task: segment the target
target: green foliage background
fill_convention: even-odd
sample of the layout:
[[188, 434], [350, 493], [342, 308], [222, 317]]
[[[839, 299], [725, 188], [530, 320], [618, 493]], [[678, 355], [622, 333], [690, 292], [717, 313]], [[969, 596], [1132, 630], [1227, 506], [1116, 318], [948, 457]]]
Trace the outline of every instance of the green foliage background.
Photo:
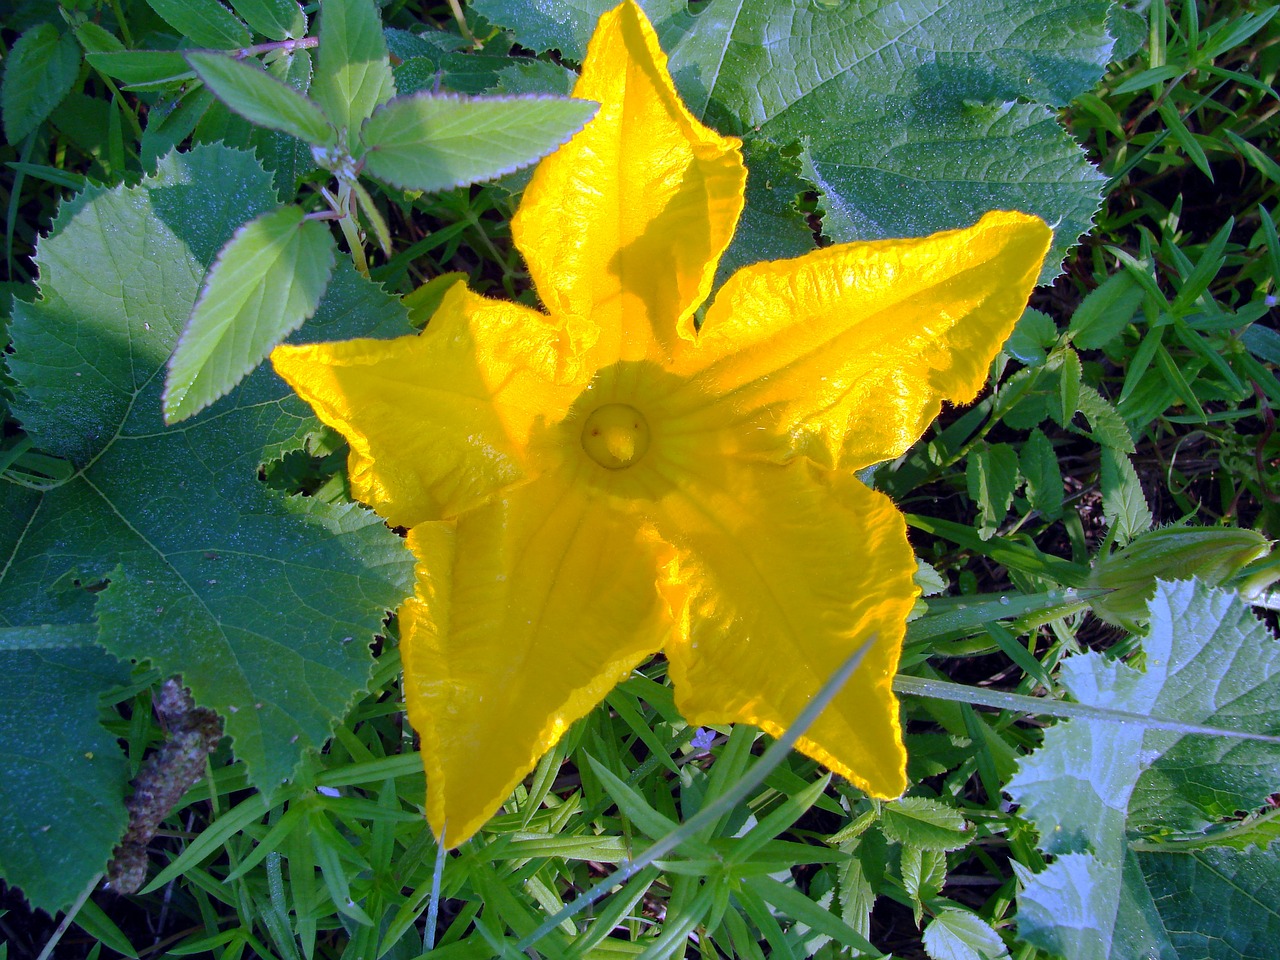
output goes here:
[[[0, 860], [14, 957], [58, 940], [45, 912], [67, 911], [89, 942], [68, 934], [59, 951], [267, 957], [566, 956], [927, 956], [936, 960], [1259, 957], [1280, 940], [1274, 798], [1280, 787], [1276, 639], [1229, 589], [1276, 610], [1267, 540], [1280, 532], [1277, 292], [1276, 6], [1267, 3], [1113, 5], [1101, 0], [817, 0], [646, 0], [682, 96], [705, 122], [746, 139], [748, 208], [721, 271], [832, 241], [926, 234], [1004, 206], [1041, 214], [1056, 230], [1045, 283], [994, 366], [992, 390], [969, 409], [950, 411], [913, 451], [870, 477], [909, 512], [925, 596], [910, 627], [901, 675], [913, 787], [902, 801], [875, 803], [798, 756], [759, 758], [762, 736], [752, 729], [691, 730], [675, 711], [662, 662], [646, 665], [565, 738], [478, 838], [444, 857], [422, 823], [422, 769], [401, 716], [394, 608], [410, 588], [410, 560], [397, 536], [345, 493], [345, 449], [259, 360], [279, 340], [399, 335], [427, 321], [442, 287], [462, 274], [476, 290], [533, 301], [507, 226], [532, 159], [511, 146], [534, 138], [545, 154], [586, 119], [564, 96], [604, 2], [477, 0], [465, 9], [425, 2], [250, 0], [68, 0], [18, 3], [0, 29], [5, 52], [6, 368], [0, 387]], [[150, 713], [153, 685], [177, 673], [229, 735], [159, 830], [147, 888], [128, 899], [95, 888], [128, 821], [129, 784], [166, 733]], [[550, 917], [623, 862], [635, 876], [576, 917]], [[444, 119], [457, 168], [436, 159], [424, 129]], [[498, 97], [477, 105], [413, 95], [433, 90]]]

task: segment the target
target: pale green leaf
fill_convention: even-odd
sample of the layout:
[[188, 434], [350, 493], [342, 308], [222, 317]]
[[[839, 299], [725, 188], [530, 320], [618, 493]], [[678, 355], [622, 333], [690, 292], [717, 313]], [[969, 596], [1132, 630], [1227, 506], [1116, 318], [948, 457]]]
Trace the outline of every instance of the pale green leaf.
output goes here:
[[88, 62], [98, 71], [131, 87], [173, 84], [191, 76], [192, 72], [183, 55], [175, 51], [149, 50], [125, 50], [110, 52], [95, 52], [85, 55]]
[[979, 521], [976, 528], [980, 537], [985, 541], [994, 536], [1009, 510], [1019, 479], [1019, 460], [1017, 452], [1007, 443], [980, 445], [969, 454], [966, 470], [966, 482], [969, 495], [979, 507]]
[[1121, 271], [1113, 274], [1084, 298], [1071, 317], [1069, 329], [1074, 344], [1080, 349], [1098, 349], [1111, 342], [1128, 326], [1141, 306], [1145, 292], [1128, 271]]
[[[67, 627], [15, 626], [0, 628], [0, 768], [0, 879], [21, 889], [34, 907], [53, 913], [66, 908], [105, 865], [128, 823], [122, 795], [130, 774], [116, 741], [99, 723], [99, 693], [129, 681], [128, 669], [91, 642], [96, 632], [91, 623]], [[0, 485], [0, 536], [13, 537], [12, 521], [23, 519], [39, 500], [38, 494], [9, 483]]]
[[184, 420], [224, 395], [265, 358], [272, 348], [314, 314], [332, 272], [335, 257], [333, 236], [323, 222], [305, 219], [302, 209], [291, 204], [266, 213], [240, 228], [220, 253], [208, 275], [191, 316], [170, 359], [163, 400], [166, 423]]
[[[308, 410], [267, 367], [260, 368], [207, 414], [167, 430], [161, 420], [161, 373], [213, 259], [240, 224], [277, 204], [269, 176], [251, 155], [216, 145], [169, 156], [136, 187], [92, 188], [63, 205], [50, 236], [38, 245], [42, 299], [14, 310], [10, 367], [19, 385], [13, 410], [40, 450], [71, 460], [74, 476], [38, 497], [39, 524], [1, 545], [0, 605], [11, 625], [98, 622], [100, 644], [122, 659], [149, 661], [165, 675], [181, 674], [198, 703], [218, 710], [253, 783], [268, 791], [290, 776], [303, 751], [318, 748], [369, 678], [369, 640], [410, 588], [411, 557], [380, 519], [360, 507], [274, 494], [257, 479], [262, 460], [302, 445], [319, 428]], [[381, 321], [407, 331], [403, 309], [347, 265], [337, 270], [305, 335], [323, 340], [370, 334]]]
[[1114, 406], [1092, 387], [1081, 384], [1076, 399], [1076, 406], [1089, 422], [1093, 439], [1102, 447], [1106, 447], [1123, 454], [1133, 454], [1136, 449], [1133, 438], [1126, 423]]
[[354, 148], [360, 127], [376, 108], [396, 95], [396, 90], [378, 9], [372, 0], [323, 0], [320, 11], [320, 40], [312, 93], [349, 148]]
[[146, 0], [148, 5], [183, 37], [200, 46], [221, 49], [243, 48], [250, 43], [252, 38], [246, 26], [233, 14], [217, 0]]
[[943, 852], [958, 849], [966, 844], [972, 837], [971, 827], [960, 812], [939, 801], [923, 797], [908, 797], [883, 805], [881, 822], [885, 835], [891, 840], [928, 850]]
[[1032, 308], [1026, 308], [1003, 347], [1003, 351], [1027, 367], [1038, 366], [1046, 361], [1047, 349], [1056, 342], [1058, 332], [1054, 320], [1046, 314]]
[[934, 960], [1007, 960], [1009, 954], [1002, 940], [991, 926], [974, 913], [957, 907], [947, 907], [939, 910], [923, 931], [922, 943], [927, 954]]
[[516, 97], [468, 98], [457, 96], [420, 94], [396, 99], [377, 110], [362, 129], [366, 167], [368, 174], [400, 188], [437, 191], [495, 177], [531, 164], [571, 138], [592, 117], [599, 106], [589, 101], [548, 97]]
[[80, 50], [73, 33], [60, 34], [51, 23], [39, 23], [27, 29], [16, 41], [8, 52], [0, 95], [6, 140], [16, 145], [45, 120], [73, 87], [80, 65]]
[[1152, 527], [1153, 518], [1142, 489], [1141, 483], [1128, 455], [1108, 446], [1102, 446], [1100, 450], [1100, 479], [1103, 513], [1109, 528], [1114, 530], [1118, 542], [1123, 544]]
[[[1045, 872], [1022, 875], [1018, 929], [1022, 939], [1075, 960], [1125, 960], [1137, 956], [1189, 960], [1193, 957], [1266, 957], [1266, 952], [1235, 952], [1220, 945], [1201, 950], [1212, 937], [1249, 944], [1274, 943], [1275, 906], [1225, 910], [1228, 888], [1248, 902], [1253, 891], [1230, 878], [1275, 870], [1270, 852], [1263, 868], [1252, 851], [1214, 851], [1197, 842], [1153, 842], [1147, 838], [1200, 837], [1210, 824], [1227, 822], [1237, 811], [1256, 809], [1280, 787], [1280, 746], [1264, 740], [1207, 736], [1178, 729], [1179, 723], [1274, 736], [1280, 733], [1280, 645], [1233, 594], [1189, 582], [1157, 584], [1139, 670], [1093, 652], [1063, 660], [1060, 681], [1078, 703], [1161, 719], [1164, 729], [1076, 718], [1048, 729], [1043, 747], [1024, 760], [1007, 790], [1040, 832], [1040, 847], [1057, 858]], [[1169, 881], [1190, 884], [1175, 898]], [[1221, 859], [1220, 869], [1202, 866]], [[1193, 890], [1203, 883], [1206, 896]]]
[[335, 132], [318, 106], [300, 92], [266, 72], [256, 61], [252, 63], [213, 53], [194, 52], [187, 55], [187, 60], [200, 78], [218, 98], [230, 108], [255, 124], [289, 134], [314, 145], [327, 146], [335, 141]]

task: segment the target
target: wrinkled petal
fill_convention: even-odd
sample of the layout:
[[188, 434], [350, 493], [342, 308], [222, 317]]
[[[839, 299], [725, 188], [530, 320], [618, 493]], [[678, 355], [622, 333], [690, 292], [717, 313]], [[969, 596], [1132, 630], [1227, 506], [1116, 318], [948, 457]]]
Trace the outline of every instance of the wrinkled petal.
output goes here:
[[971, 402], [985, 381], [989, 365], [1025, 308], [1052, 236], [1043, 221], [1020, 213], [988, 213], [973, 227], [920, 239], [841, 244], [786, 261], [764, 262], [743, 268], [727, 281], [707, 313], [696, 344], [682, 349], [677, 370], [695, 374], [736, 408], [744, 422], [765, 420], [790, 449], [825, 465], [856, 469], [903, 454], [938, 414], [942, 400]]
[[619, 360], [665, 360], [679, 337], [692, 337], [692, 314], [709, 293], [719, 257], [728, 244], [742, 208], [746, 175], [737, 138], [720, 136], [694, 119], [675, 93], [663, 54], [648, 20], [634, 3], [628, 2], [599, 18], [574, 95], [601, 103], [600, 111], [584, 130], [538, 166], [512, 224], [515, 243], [523, 253], [542, 302], [583, 348], [594, 347], [592, 362], [597, 368]]
[[799, 460], [786, 465], [737, 460], [721, 465], [715, 476], [666, 499], [657, 522], [659, 533], [678, 550], [671, 603], [687, 602], [682, 632], [666, 649], [679, 710], [692, 725], [747, 721], [778, 737], [854, 650], [874, 637], [870, 650], [855, 673], [796, 747], [876, 797], [897, 797], [905, 788], [905, 758], [892, 683], [908, 613], [918, 592], [911, 580], [916, 567], [902, 516], [886, 497], [849, 478], [841, 478]]
[[562, 417], [582, 385], [557, 383], [563, 363], [561, 336], [543, 315], [518, 304], [483, 298], [456, 284], [448, 293], [423, 334], [388, 340], [367, 339], [276, 348], [271, 355], [274, 368], [315, 411], [320, 419], [341, 433], [350, 443], [349, 472], [353, 496], [369, 504], [394, 525], [408, 526], [459, 514], [524, 476], [528, 436], [544, 422]]
[[475, 833], [569, 726], [592, 709], [635, 665], [660, 648], [671, 627], [670, 615], [655, 584], [666, 549], [632, 519], [614, 511], [605, 499], [590, 496], [568, 467], [502, 493], [490, 503], [449, 522], [424, 524], [411, 530], [408, 541], [420, 560], [416, 595], [405, 602], [400, 612], [408, 714], [419, 735], [428, 779], [428, 816], [435, 834], [454, 847]]

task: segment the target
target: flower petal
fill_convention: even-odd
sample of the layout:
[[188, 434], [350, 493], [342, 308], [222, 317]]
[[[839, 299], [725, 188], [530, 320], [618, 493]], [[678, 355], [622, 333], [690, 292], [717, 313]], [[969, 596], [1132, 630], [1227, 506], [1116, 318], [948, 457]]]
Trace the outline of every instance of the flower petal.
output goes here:
[[480, 298], [460, 283], [450, 289], [423, 334], [390, 340], [364, 340], [277, 347], [271, 355], [276, 370], [322, 419], [350, 442], [349, 472], [353, 496], [375, 508], [394, 525], [413, 526], [424, 521], [454, 516], [524, 477], [526, 445], [532, 430], [547, 419], [564, 415], [581, 385], [557, 383], [563, 363], [560, 335], [542, 314], [517, 304]]
[[600, 102], [600, 112], [573, 140], [539, 164], [512, 224], [515, 243], [524, 255], [538, 292], [550, 314], [563, 322], [578, 346], [594, 349], [592, 364], [598, 368], [619, 360], [666, 359], [678, 337], [692, 337], [692, 313], [708, 295], [720, 255], [728, 245], [743, 204], [746, 174], [737, 138], [720, 136], [694, 119], [677, 96], [667, 70], [667, 60], [644, 13], [631, 1], [601, 16], [573, 96]]
[[926, 238], [837, 245], [789, 261], [765, 262], [741, 269], [723, 286], [707, 313], [696, 345], [682, 350], [679, 372], [697, 373], [709, 390], [736, 406], [743, 420], [757, 419], [766, 408], [778, 434], [817, 463], [856, 469], [903, 454], [937, 415], [942, 401], [971, 402], [985, 381], [988, 367], [1024, 309], [1052, 237], [1050, 229], [1039, 219], [1018, 213], [990, 212], [970, 229], [938, 233]]
[[475, 833], [569, 726], [589, 711], [637, 664], [661, 647], [672, 623], [654, 581], [670, 550], [642, 530], [639, 522], [608, 507], [607, 500], [587, 494], [569, 467], [504, 492], [493, 501], [450, 522], [424, 524], [410, 531], [409, 543], [419, 558], [417, 591], [400, 610], [407, 707], [412, 725], [420, 733], [428, 783], [427, 813], [435, 834], [454, 847]]
[[700, 725], [744, 721], [778, 737], [855, 648], [874, 637], [866, 659], [796, 747], [875, 796], [896, 798], [905, 788], [905, 759], [892, 685], [907, 615], [918, 593], [911, 579], [916, 567], [901, 515], [887, 498], [850, 478], [839, 477], [799, 460], [785, 465], [735, 459], [718, 472], [718, 484], [702, 483], [664, 501], [658, 532], [678, 549], [676, 586], [688, 596], [683, 635], [666, 647], [679, 710], [690, 723]]

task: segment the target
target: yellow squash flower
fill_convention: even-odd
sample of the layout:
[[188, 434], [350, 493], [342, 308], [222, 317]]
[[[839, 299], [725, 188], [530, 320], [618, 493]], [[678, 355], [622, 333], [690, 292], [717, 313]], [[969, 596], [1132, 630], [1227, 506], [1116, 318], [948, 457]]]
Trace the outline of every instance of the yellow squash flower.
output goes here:
[[276, 348], [275, 369], [350, 445], [351, 491], [407, 534], [418, 560], [416, 593], [399, 610], [407, 703], [428, 776], [427, 812], [433, 831], [452, 847], [472, 836], [559, 737], [648, 656], [664, 651], [679, 708], [691, 724], [750, 723], [778, 736], [854, 648], [875, 637], [861, 667], [797, 746], [872, 795], [896, 798], [905, 788], [905, 759], [892, 683], [914, 587], [915, 565], [902, 516], [888, 499], [857, 481], [854, 471], [906, 452], [947, 400], [972, 401], [1035, 283], [1051, 235], [1043, 221], [1016, 213], [989, 213], [973, 227], [920, 239], [831, 246], [790, 261], [760, 263], [738, 271], [721, 289], [700, 327], [694, 322], [742, 209], [746, 176], [738, 141], [701, 126], [678, 99], [653, 28], [631, 0], [601, 18], [574, 94], [602, 105], [586, 129], [537, 168], [512, 226], [546, 313], [482, 297], [457, 284], [420, 336]]

